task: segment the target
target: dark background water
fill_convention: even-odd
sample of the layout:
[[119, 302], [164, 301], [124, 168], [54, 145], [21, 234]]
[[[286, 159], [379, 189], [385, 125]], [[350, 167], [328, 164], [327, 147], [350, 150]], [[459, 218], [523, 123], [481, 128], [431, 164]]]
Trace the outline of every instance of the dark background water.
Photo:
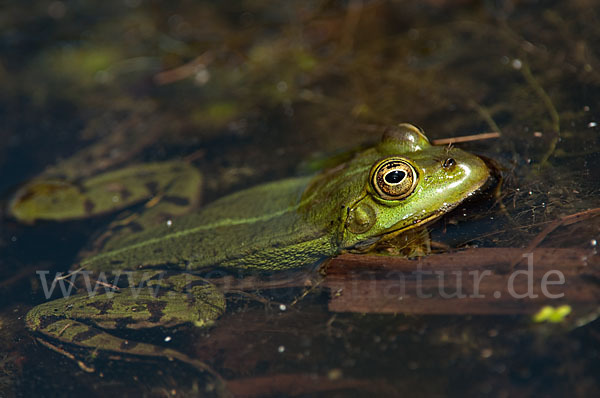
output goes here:
[[[252, 184], [315, 170], [324, 158], [376, 141], [384, 126], [406, 121], [422, 126], [431, 140], [497, 130], [503, 134], [496, 140], [469, 142], [461, 147], [496, 160], [505, 178], [499, 198], [452, 215], [432, 230], [434, 240], [450, 246], [525, 247], [550, 220], [599, 207], [600, 39], [598, 2], [583, 0], [564, 2], [506, 1], [289, 1], [277, 3], [258, 1], [214, 2], [126, 0], [100, 3], [85, 1], [5, 1], [0, 14], [0, 190], [4, 205], [19, 185], [53, 167], [75, 179], [94, 174], [103, 161], [114, 167], [132, 162], [192, 156], [205, 176], [204, 203]], [[235, 303], [213, 331], [175, 330], [173, 345], [207, 361], [230, 381], [264, 377], [281, 394], [294, 395], [283, 375], [314, 381], [315, 388], [305, 395], [367, 396], [371, 394], [426, 396], [592, 396], [599, 391], [598, 321], [577, 329], [532, 324], [528, 316], [432, 316], [329, 313], [326, 291], [315, 291], [290, 312], [253, 303]], [[35, 269], [67, 270], [90, 235], [107, 223], [108, 218], [26, 226], [4, 216], [0, 225], [1, 328], [0, 345], [0, 396], [104, 396], [108, 394], [156, 396], [203, 394], [205, 379], [184, 365], [165, 361], [129, 363], [104, 359], [90, 375], [75, 363], [36, 344], [22, 326], [22, 315], [44, 299], [35, 277]], [[545, 239], [543, 246], [591, 249], [600, 236], [597, 217], [559, 229]], [[329, 391], [322, 379], [348, 382]]]

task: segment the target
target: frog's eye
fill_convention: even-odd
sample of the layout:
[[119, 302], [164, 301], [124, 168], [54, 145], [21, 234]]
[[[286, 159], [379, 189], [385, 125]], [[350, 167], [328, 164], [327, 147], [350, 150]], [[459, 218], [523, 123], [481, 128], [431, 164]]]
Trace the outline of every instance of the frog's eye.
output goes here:
[[418, 177], [416, 172], [412, 165], [402, 158], [389, 158], [376, 165], [373, 170], [371, 180], [374, 189], [382, 199], [391, 200], [396, 200], [403, 199], [410, 195], [415, 189]]

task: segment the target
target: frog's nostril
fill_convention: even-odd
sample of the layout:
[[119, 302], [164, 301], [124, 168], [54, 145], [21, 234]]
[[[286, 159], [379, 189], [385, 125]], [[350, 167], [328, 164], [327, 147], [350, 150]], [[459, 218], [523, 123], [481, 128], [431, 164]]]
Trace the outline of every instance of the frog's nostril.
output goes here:
[[451, 158], [447, 158], [442, 164], [442, 167], [445, 168], [451, 168], [456, 165], [456, 163], [455, 159]]

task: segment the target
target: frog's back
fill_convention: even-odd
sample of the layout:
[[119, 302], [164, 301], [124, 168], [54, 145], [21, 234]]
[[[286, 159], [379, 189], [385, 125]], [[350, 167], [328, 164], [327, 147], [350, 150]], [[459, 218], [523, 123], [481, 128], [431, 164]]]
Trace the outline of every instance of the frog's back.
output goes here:
[[312, 224], [299, 209], [302, 204], [312, 198], [301, 197], [311, 177], [300, 177], [261, 185], [221, 198], [197, 212], [174, 219], [170, 225], [163, 224], [152, 229], [133, 234], [110, 249], [82, 261], [82, 266], [89, 270], [134, 269], [159, 267], [183, 269], [196, 269], [212, 266], [217, 266], [274, 270], [293, 267], [317, 261], [323, 257], [332, 255], [336, 251], [330, 234], [321, 226]]

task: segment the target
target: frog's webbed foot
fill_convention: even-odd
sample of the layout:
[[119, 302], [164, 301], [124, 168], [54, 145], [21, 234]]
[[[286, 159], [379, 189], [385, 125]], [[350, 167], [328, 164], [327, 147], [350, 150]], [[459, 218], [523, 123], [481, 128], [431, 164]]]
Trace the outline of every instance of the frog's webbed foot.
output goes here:
[[130, 279], [130, 286], [119, 291], [93, 295], [81, 294], [44, 303], [33, 308], [26, 316], [27, 327], [38, 334], [40, 338], [48, 341], [47, 345], [73, 359], [73, 354], [69, 353], [68, 347], [73, 346], [94, 351], [103, 351], [130, 357], [145, 357], [174, 359], [188, 364], [202, 371], [208, 372], [220, 381], [220, 377], [205, 363], [173, 349], [119, 337], [115, 333], [119, 328], [140, 329], [159, 326], [170, 327], [186, 323], [192, 323], [197, 326], [208, 326], [225, 311], [225, 298], [214, 285], [206, 283], [202, 279], [189, 274], [165, 275], [162, 279], [155, 274], [152, 278], [146, 279], [144, 287], [137, 284], [140, 280], [139, 276]]
[[[201, 183], [201, 174], [193, 165], [182, 161], [171, 162], [135, 164], [118, 170], [105, 172], [85, 179], [75, 179], [59, 176], [41, 176], [20, 188], [11, 200], [8, 207], [9, 214], [22, 222], [31, 223], [37, 220], [53, 220], [60, 221], [87, 218], [119, 211], [134, 205], [145, 202], [146, 210], [143, 217], [135, 217], [136, 224], [132, 224], [132, 229], [140, 229], [156, 223], [167, 218], [187, 213], [198, 201]], [[114, 228], [125, 226], [129, 221], [121, 220], [113, 225]]]

